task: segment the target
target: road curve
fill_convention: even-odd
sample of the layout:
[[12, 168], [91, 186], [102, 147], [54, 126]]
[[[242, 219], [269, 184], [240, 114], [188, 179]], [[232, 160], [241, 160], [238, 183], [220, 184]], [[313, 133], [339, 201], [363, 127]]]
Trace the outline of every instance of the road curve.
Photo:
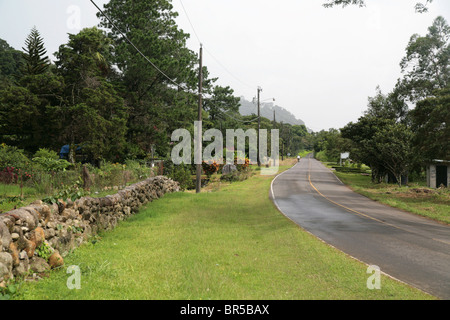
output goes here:
[[281, 212], [304, 229], [336, 248], [369, 265], [376, 265], [385, 273], [442, 299], [450, 300], [450, 226], [441, 224], [428, 219], [398, 210], [371, 200], [352, 191], [340, 182], [332, 172], [318, 161], [309, 156], [304, 158], [292, 168], [279, 175], [273, 180], [270, 192], [270, 197]]

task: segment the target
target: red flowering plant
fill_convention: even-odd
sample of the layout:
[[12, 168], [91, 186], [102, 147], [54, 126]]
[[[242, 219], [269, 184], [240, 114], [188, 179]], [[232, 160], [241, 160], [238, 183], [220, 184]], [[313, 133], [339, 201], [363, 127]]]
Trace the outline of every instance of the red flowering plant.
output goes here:
[[[248, 169], [250, 162], [248, 158], [246, 156], [244, 159], [236, 157], [235, 155], [234, 162], [234, 163], [236, 167], [239, 171], [243, 171]], [[242, 163], [243, 162], [245, 163]]]
[[0, 173], [0, 182], [8, 184], [10, 184], [27, 181], [28, 180], [32, 178], [32, 174], [28, 172], [12, 166], [6, 166]]
[[220, 167], [221, 166], [214, 161], [204, 162], [203, 160], [202, 165], [203, 170], [208, 177], [209, 178], [215, 173], [219, 171]]
[[3, 142], [0, 146], [0, 182], [7, 183], [17, 183], [24, 180], [29, 178], [30, 172], [26, 168], [30, 168], [30, 162], [24, 153], [24, 151], [15, 147], [6, 145]]

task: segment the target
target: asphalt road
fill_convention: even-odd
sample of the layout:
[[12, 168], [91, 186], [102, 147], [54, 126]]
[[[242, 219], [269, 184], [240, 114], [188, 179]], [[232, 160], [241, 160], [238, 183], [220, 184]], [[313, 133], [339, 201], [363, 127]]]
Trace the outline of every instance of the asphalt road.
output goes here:
[[276, 177], [272, 183], [270, 196], [280, 211], [291, 220], [320, 239], [366, 264], [378, 266], [382, 272], [442, 299], [450, 300], [450, 227], [373, 201], [352, 191], [340, 182], [332, 172], [317, 160], [308, 157], [303, 159], [292, 168]]

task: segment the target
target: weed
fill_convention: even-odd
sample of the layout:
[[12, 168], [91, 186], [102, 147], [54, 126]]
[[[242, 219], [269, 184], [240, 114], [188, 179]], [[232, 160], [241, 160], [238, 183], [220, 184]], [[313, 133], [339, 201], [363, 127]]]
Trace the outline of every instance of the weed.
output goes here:
[[43, 241], [41, 245], [38, 247], [36, 249], [37, 256], [42, 258], [47, 261], [50, 257], [52, 253], [51, 247], [49, 245], [46, 241]]

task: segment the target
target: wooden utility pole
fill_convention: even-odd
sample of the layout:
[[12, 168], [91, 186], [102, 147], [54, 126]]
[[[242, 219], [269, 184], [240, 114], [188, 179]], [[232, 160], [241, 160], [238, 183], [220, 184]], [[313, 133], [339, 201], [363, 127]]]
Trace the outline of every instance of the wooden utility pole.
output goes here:
[[201, 126], [202, 120], [202, 84], [203, 80], [202, 67], [202, 51], [203, 53], [202, 45], [200, 45], [199, 66], [199, 83], [198, 106], [198, 118], [199, 124], [197, 140], [198, 144], [198, 148], [197, 152], [199, 153], [197, 158], [200, 163], [201, 164], [197, 163], [196, 168], [196, 193], [201, 193], [201, 180], [202, 166], [201, 162], [202, 156], [202, 124]]
[[281, 121], [281, 132], [280, 136], [282, 141], [282, 153], [281, 151], [282, 162], [284, 159], [284, 155], [285, 147], [284, 149], [285, 143], [283, 135], [284, 128], [283, 123], [283, 121]]
[[273, 129], [277, 128], [276, 127], [276, 112], [274, 109], [273, 114], [274, 114], [273, 119], [274, 119], [273, 122]]
[[260, 119], [261, 121], [260, 112], [260, 93], [262, 90], [261, 86], [260, 88], [259, 86], [257, 89], [257, 98], [258, 116], [258, 122], [257, 141], [257, 163], [259, 168], [261, 166], [260, 151]]

